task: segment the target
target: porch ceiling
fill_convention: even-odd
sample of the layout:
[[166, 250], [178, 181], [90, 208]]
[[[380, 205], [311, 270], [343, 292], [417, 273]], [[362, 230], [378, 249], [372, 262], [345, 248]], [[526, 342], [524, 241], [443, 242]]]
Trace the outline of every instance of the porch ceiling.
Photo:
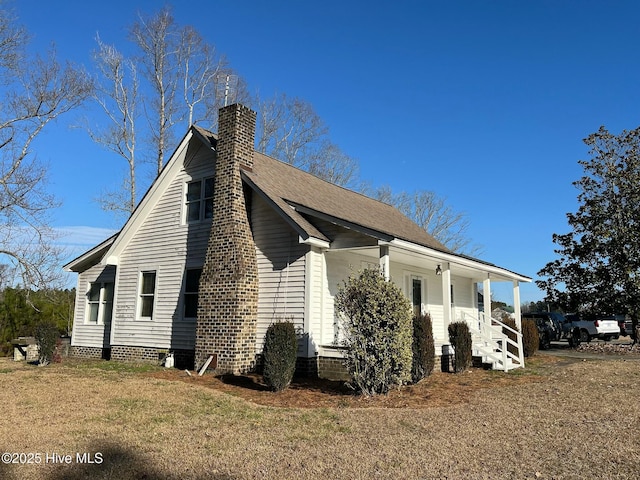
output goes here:
[[[492, 282], [511, 282], [515, 280], [523, 282], [531, 282], [530, 278], [499, 267], [466, 257], [447, 254], [430, 249], [416, 248], [405, 245], [396, 245], [394, 241], [385, 244], [389, 246], [389, 258], [391, 263], [399, 263], [422, 269], [435, 271], [439, 264], [444, 269], [446, 263], [450, 263], [451, 274], [463, 278], [469, 278], [476, 282], [481, 282], [489, 277]], [[351, 251], [372, 258], [372, 263], [378, 261], [379, 255], [379, 246], [373, 247], [359, 247], [340, 249]]]

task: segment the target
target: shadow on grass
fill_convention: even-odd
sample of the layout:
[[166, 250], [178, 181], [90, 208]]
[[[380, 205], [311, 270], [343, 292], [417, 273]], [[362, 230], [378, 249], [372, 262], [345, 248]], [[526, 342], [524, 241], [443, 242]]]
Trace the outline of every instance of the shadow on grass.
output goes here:
[[81, 480], [92, 479], [153, 480], [186, 479], [203, 480], [207, 479], [220, 480], [235, 480], [233, 476], [208, 470], [205, 463], [202, 467], [202, 471], [180, 471], [180, 459], [176, 458], [171, 472], [163, 472], [131, 448], [122, 447], [111, 442], [93, 444], [84, 452], [71, 454], [71, 460], [68, 465], [60, 460], [47, 462], [43, 453], [39, 465], [0, 464], [0, 480], [18, 480], [24, 478], [43, 478], [49, 480]]

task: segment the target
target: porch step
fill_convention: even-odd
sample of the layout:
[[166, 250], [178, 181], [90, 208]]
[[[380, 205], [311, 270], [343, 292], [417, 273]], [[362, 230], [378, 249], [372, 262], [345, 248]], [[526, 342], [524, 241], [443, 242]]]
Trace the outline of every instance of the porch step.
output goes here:
[[503, 365], [503, 361], [502, 354], [494, 351], [495, 352], [478, 352], [478, 354], [474, 353], [472, 357], [473, 365], [482, 368], [507, 371], [523, 367], [517, 363], [514, 363], [512, 358], [506, 358], [506, 369]]

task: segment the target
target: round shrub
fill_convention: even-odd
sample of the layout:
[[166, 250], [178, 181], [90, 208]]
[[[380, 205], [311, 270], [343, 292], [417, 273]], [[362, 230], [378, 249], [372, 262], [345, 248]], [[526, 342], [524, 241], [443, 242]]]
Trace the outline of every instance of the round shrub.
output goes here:
[[341, 314], [344, 337], [342, 343], [346, 348], [345, 366], [352, 379], [351, 384], [354, 389], [365, 395], [385, 394], [391, 387], [409, 382], [411, 378], [412, 356], [412, 315], [410, 302], [394, 283], [386, 281], [378, 270], [366, 269], [358, 275], [352, 275], [341, 287], [335, 297], [336, 311]]
[[39, 351], [39, 364], [44, 366], [49, 364], [52, 361], [57, 342], [59, 337], [59, 333], [57, 328], [52, 322], [42, 322], [37, 324], [34, 331], [34, 335]]
[[454, 359], [454, 370], [456, 374], [464, 371], [471, 366], [472, 360], [472, 342], [470, 330], [466, 322], [458, 321], [450, 324], [448, 328], [449, 338], [450, 342], [454, 349], [455, 354]]
[[263, 353], [264, 363], [263, 379], [270, 388], [275, 391], [282, 391], [290, 384], [295, 372], [297, 353], [297, 339], [293, 323], [286, 321], [271, 324], [268, 328], [266, 333]]
[[435, 365], [435, 348], [432, 329], [432, 321], [429, 314], [422, 314], [413, 318], [413, 357], [412, 370], [411, 374], [413, 384], [418, 382], [432, 373]]
[[534, 355], [537, 351], [539, 347], [539, 333], [534, 319], [523, 319], [522, 322], [523, 346], [523, 352], [525, 357], [530, 357]]

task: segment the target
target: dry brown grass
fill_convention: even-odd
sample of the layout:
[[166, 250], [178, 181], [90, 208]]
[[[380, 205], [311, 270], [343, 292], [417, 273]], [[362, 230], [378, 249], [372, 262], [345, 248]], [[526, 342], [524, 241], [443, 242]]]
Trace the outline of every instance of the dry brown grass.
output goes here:
[[[437, 374], [419, 385], [376, 399], [359, 399], [340, 389], [339, 385], [318, 383], [299, 384], [279, 395], [264, 390], [255, 376], [224, 383], [217, 379], [188, 377], [184, 372], [155, 370], [146, 373], [127, 367], [104, 370], [105, 365], [73, 362], [42, 368], [0, 361], [1, 400], [3, 408], [0, 448], [2, 452], [41, 452], [43, 465], [0, 465], [0, 479], [145, 479], [336, 478], [570, 478], [637, 478], [640, 470], [640, 402], [640, 361], [620, 360], [572, 362], [552, 357], [537, 357], [526, 372], [506, 374], [476, 370], [461, 375]], [[100, 452], [104, 458], [102, 465], [44, 464], [44, 453], [75, 454], [79, 452]]]

